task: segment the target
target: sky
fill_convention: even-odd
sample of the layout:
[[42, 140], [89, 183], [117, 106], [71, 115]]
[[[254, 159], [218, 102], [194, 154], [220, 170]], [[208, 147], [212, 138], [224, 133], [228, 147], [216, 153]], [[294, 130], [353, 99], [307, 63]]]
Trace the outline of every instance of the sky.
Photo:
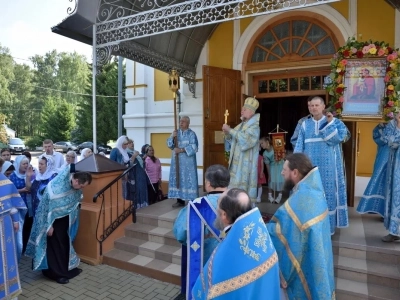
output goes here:
[[3, 4], [0, 11], [0, 46], [9, 48], [12, 56], [17, 63], [29, 63], [16, 58], [26, 59], [37, 54], [42, 55], [55, 49], [59, 52], [76, 52], [87, 57], [88, 62], [91, 60], [92, 48], [91, 46], [81, 43], [60, 35], [51, 32], [51, 28], [59, 23], [68, 16], [67, 9], [75, 6], [75, 0], [13, 0]]

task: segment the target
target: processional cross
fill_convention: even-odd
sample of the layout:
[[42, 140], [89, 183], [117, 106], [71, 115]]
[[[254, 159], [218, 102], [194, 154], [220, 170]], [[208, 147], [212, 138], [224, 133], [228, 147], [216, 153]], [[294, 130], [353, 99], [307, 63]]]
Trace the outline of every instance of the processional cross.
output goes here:
[[225, 124], [227, 124], [227, 119], [229, 115], [229, 114], [228, 110], [226, 110], [224, 115], [225, 117]]

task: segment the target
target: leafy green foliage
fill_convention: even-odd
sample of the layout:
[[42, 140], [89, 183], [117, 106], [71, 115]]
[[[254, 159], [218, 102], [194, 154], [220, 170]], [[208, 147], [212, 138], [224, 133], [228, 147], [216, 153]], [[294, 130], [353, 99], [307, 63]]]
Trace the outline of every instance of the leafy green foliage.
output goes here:
[[[107, 141], [116, 139], [117, 135], [118, 127], [117, 113], [118, 107], [118, 100], [116, 96], [118, 95], [118, 61], [114, 60], [103, 67], [102, 71], [96, 78], [96, 95], [113, 96], [115, 97], [97, 97], [96, 101], [97, 123], [97, 142], [106, 144]], [[77, 121], [78, 129], [76, 130], [79, 142], [90, 141], [93, 139], [92, 112], [92, 97], [85, 97], [82, 103], [79, 104], [78, 118]], [[92, 94], [92, 85], [88, 85], [86, 92], [88, 94]], [[124, 78], [122, 82], [126, 82]]]

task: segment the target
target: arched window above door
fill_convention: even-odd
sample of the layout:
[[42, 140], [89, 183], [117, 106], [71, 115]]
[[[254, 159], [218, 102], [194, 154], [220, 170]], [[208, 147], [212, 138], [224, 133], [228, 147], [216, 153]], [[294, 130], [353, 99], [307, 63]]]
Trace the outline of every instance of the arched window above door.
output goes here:
[[267, 27], [265, 31], [257, 38], [250, 51], [249, 60], [250, 63], [275, 62], [282, 60], [298, 60], [316, 59], [326, 57], [330, 57], [336, 52], [337, 44], [331, 31], [327, 28], [308, 19], [295, 19], [293, 20], [285, 20]]

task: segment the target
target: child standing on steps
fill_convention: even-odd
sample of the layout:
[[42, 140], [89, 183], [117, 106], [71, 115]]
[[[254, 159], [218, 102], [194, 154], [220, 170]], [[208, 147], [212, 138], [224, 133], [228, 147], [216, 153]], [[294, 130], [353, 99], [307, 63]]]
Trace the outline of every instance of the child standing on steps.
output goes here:
[[[260, 140], [260, 144], [261, 148], [266, 150], [263, 153], [264, 164], [266, 164], [269, 176], [268, 185], [269, 188], [268, 199], [271, 203], [280, 203], [282, 196], [282, 192], [283, 184], [284, 180], [281, 174], [283, 166], [284, 160], [278, 161], [275, 160], [275, 154], [270, 139], [267, 137], [262, 137]], [[275, 198], [275, 192], [279, 192], [277, 198]], [[274, 197], [272, 194], [272, 189], [274, 192]]]
[[258, 160], [258, 182], [258, 188], [257, 199], [257, 203], [259, 203], [261, 202], [262, 190], [262, 184], [265, 184], [266, 182], [266, 178], [264, 172], [264, 163], [263, 156], [260, 154], [259, 153]]

